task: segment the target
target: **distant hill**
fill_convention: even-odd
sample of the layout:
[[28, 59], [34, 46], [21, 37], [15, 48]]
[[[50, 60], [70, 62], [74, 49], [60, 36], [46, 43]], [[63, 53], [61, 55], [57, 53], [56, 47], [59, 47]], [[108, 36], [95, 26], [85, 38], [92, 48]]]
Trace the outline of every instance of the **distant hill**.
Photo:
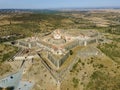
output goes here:
[[83, 11], [96, 10], [110, 10], [108, 9], [113, 10], [120, 10], [120, 7], [97, 7], [95, 8], [55, 8], [51, 9], [53, 8], [49, 9], [0, 9], [0, 14], [13, 13], [45, 13], [52, 14], [57, 13], [63, 11]]
[[58, 11], [57, 10], [53, 10], [43, 9], [0, 9], [0, 13], [2, 14], [11, 13], [46, 13], [50, 14], [54, 13], [58, 13]]

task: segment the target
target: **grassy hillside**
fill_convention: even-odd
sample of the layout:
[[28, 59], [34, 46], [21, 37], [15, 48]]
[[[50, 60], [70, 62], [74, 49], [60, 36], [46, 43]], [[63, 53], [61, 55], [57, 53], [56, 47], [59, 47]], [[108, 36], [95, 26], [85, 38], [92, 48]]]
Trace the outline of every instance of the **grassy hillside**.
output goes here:
[[18, 51], [17, 47], [12, 46], [8, 45], [0, 44], [0, 63], [1, 63], [7, 60], [11, 57], [14, 56], [15, 53], [16, 55], [17, 49]]

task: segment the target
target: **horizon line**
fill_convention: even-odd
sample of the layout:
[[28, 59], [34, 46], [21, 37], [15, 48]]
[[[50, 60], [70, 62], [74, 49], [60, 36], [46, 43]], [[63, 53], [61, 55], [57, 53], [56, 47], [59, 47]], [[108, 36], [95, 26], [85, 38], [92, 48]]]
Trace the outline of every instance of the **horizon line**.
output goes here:
[[1, 9], [35, 9], [33, 10], [37, 9], [35, 10], [40, 9], [38, 10], [42, 9], [40, 10], [49, 9], [47, 10], [52, 9], [118, 9], [116, 8], [120, 9], [120, 6], [105, 6], [101, 7], [62, 7], [50, 8], [0, 8]]

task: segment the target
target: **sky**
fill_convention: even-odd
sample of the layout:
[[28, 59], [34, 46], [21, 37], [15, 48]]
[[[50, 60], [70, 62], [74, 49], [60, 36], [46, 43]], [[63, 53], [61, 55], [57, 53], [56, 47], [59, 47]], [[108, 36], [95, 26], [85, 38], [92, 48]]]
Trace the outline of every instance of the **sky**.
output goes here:
[[102, 7], [120, 7], [120, 0], [0, 0], [0, 9], [7, 9], [11, 8], [20, 9], [42, 9], [57, 8], [87, 8]]

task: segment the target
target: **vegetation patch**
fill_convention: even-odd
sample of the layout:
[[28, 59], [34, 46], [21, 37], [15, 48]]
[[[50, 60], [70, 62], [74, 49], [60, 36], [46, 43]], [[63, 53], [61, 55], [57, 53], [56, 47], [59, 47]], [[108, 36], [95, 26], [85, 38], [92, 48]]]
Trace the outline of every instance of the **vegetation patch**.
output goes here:
[[77, 66], [78, 68], [79, 63], [81, 63], [81, 59], [79, 59], [78, 62], [75, 63], [72, 68], [71, 72], [73, 72], [78, 71]]
[[78, 79], [74, 77], [73, 80], [72, 78], [74, 88], [77, 88], [79, 83], [79, 79]]
[[0, 62], [3, 62], [9, 59], [15, 55], [17, 53], [18, 49], [18, 48], [10, 45], [0, 44]]
[[94, 74], [91, 75], [91, 79], [87, 86], [84, 90], [119, 90], [120, 86], [120, 77], [118, 76], [114, 76], [114, 77], [109, 75], [109, 74], [104, 73], [100, 71], [96, 71], [92, 73]]
[[120, 48], [117, 44], [117, 43], [114, 42], [109, 44], [107, 43], [106, 43], [99, 45], [98, 46], [99, 49], [113, 60], [117, 62], [118, 63], [120, 63]]

